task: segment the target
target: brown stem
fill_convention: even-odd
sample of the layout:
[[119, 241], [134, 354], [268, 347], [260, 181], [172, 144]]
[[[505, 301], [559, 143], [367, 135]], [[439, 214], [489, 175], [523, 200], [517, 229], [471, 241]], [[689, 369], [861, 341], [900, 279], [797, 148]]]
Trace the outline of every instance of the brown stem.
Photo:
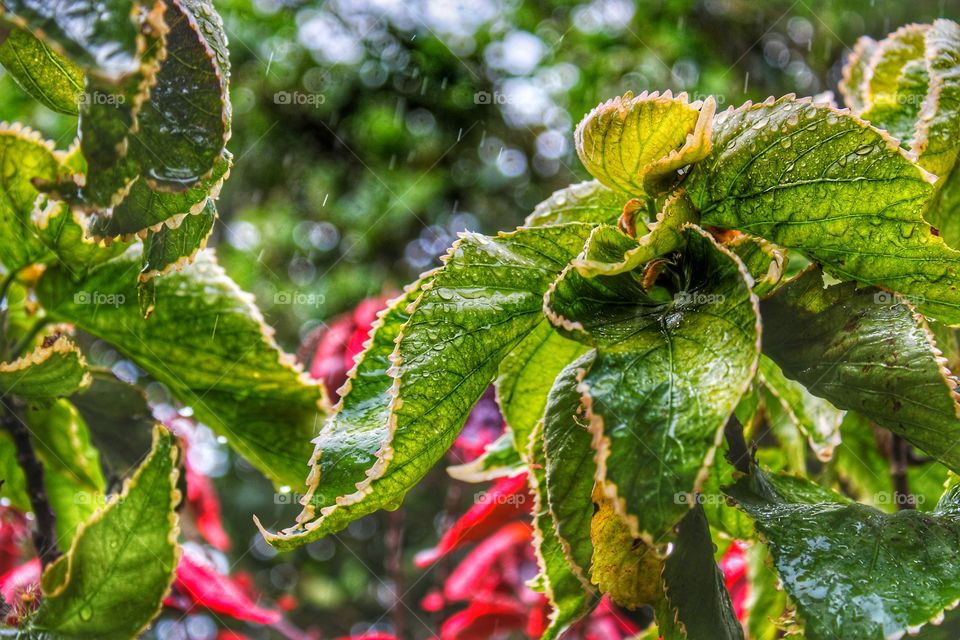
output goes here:
[[751, 470], [752, 455], [749, 450], [743, 434], [743, 427], [735, 415], [731, 415], [725, 426], [724, 434], [728, 447], [726, 455], [728, 461], [739, 471], [745, 474], [749, 474]]
[[10, 434], [15, 445], [17, 461], [25, 476], [27, 492], [36, 520], [36, 526], [33, 532], [33, 542], [41, 563], [44, 568], [62, 555], [57, 545], [55, 514], [50, 505], [45, 489], [43, 465], [37, 457], [28, 428], [21, 418], [17, 409], [4, 403], [7, 411], [3, 418], [4, 426]]
[[404, 576], [402, 562], [402, 555], [403, 509], [398, 509], [388, 514], [388, 528], [386, 538], [387, 555], [386, 560], [387, 569], [391, 578], [394, 598], [391, 613], [391, 617], [395, 636], [399, 638], [405, 637], [406, 615], [403, 599], [404, 587]]
[[894, 500], [898, 510], [915, 509], [914, 499], [910, 491], [907, 471], [910, 461], [910, 444], [901, 436], [894, 434], [890, 453], [891, 475], [894, 491]]

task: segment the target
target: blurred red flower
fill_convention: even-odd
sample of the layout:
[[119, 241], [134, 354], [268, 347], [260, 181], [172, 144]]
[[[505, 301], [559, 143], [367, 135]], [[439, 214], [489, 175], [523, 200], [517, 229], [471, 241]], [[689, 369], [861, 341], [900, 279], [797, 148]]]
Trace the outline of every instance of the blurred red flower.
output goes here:
[[376, 318], [377, 312], [385, 307], [389, 296], [367, 298], [359, 303], [353, 311], [337, 316], [308, 335], [300, 349], [298, 355], [313, 378], [321, 380], [332, 398], [336, 396], [339, 389], [346, 380], [348, 372], [353, 368], [355, 356], [363, 351], [363, 345], [368, 338], [370, 329]]
[[747, 571], [747, 563], [745, 554], [746, 545], [738, 540], [734, 540], [720, 561], [720, 567], [724, 574], [726, 586], [730, 594], [736, 616], [741, 621], [745, 620], [746, 608], [746, 602], [749, 592], [749, 583]]

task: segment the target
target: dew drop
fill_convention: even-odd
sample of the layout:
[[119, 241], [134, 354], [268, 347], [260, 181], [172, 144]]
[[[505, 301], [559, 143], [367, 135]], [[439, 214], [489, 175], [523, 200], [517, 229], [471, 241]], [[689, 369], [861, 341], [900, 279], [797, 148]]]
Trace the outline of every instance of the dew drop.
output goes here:
[[86, 605], [80, 609], [79, 613], [79, 617], [84, 621], [90, 621], [93, 616], [93, 609], [90, 605]]

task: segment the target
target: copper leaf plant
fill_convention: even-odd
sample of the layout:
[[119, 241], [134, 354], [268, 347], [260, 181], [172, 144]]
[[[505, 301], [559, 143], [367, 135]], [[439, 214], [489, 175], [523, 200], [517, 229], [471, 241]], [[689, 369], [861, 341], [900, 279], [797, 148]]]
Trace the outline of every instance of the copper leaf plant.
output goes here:
[[[291, 527], [264, 536], [281, 550], [331, 535], [365, 514], [398, 507], [405, 495], [443, 455], [492, 381], [510, 433], [457, 477], [488, 478], [525, 469], [536, 501], [534, 540], [542, 574], [532, 583], [547, 594], [554, 608], [545, 637], [561, 637], [606, 594], [623, 607], [652, 606], [663, 638], [742, 638], [801, 632], [808, 638], [897, 638], [943, 616], [960, 598], [960, 507], [953, 473], [960, 472], [956, 342], [952, 327], [960, 325], [960, 25], [940, 20], [903, 28], [882, 41], [861, 40], [845, 66], [842, 110], [827, 96], [815, 99], [789, 95], [716, 113], [716, 102], [658, 93], [627, 94], [599, 105], [575, 128], [577, 154], [595, 179], [555, 192], [516, 230], [492, 236], [464, 233], [435, 270], [425, 273], [382, 312], [317, 440], [302, 513]], [[739, 623], [714, 556], [733, 537], [750, 541], [751, 572], [770, 608]], [[879, 456], [878, 441], [894, 453]]]
[[[955, 374], [960, 300], [960, 26], [948, 20], [902, 28], [879, 42], [862, 38], [846, 63], [841, 89], [846, 106], [791, 95], [717, 112], [715, 100], [660, 93], [627, 94], [599, 105], [575, 128], [576, 151], [593, 180], [556, 192], [514, 230], [491, 237], [467, 232], [450, 248], [440, 267], [424, 274], [380, 313], [334, 407], [274, 341], [250, 295], [238, 289], [205, 246], [217, 216], [215, 199], [230, 170], [229, 58], [223, 25], [209, 0], [120, 0], [48, 2], [1, 0], [0, 61], [22, 88], [51, 109], [77, 117], [78, 141], [64, 150], [19, 124], [0, 126], [0, 255], [4, 328], [0, 351], [2, 497], [36, 516], [34, 543], [43, 568], [38, 605], [16, 621], [23, 637], [134, 638], [152, 622], [171, 586], [178, 561], [181, 444], [159, 425], [149, 454], [112, 493], [73, 397], [91, 384], [80, 336], [94, 336], [121, 352], [280, 488], [306, 488], [297, 522], [265, 538], [281, 551], [319, 539], [374, 511], [398, 508], [407, 492], [441, 459], [492, 382], [509, 430], [480, 459], [453, 471], [461, 478], [525, 477], [534, 500], [535, 588], [545, 593], [552, 608], [544, 638], [562, 638], [606, 596], [624, 608], [653, 607], [658, 636], [672, 639], [771, 638], [783, 633], [811, 638], [896, 638], [941, 619], [960, 599], [960, 407]], [[747, 541], [754, 602], [747, 620], [738, 620], [715, 557], [733, 539]]]

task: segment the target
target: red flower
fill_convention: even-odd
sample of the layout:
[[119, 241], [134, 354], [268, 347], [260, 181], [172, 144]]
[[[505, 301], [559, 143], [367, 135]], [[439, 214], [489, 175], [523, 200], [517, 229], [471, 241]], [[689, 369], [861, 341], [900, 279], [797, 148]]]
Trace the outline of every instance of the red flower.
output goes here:
[[375, 320], [377, 312], [386, 306], [387, 297], [372, 297], [364, 300], [351, 312], [340, 315], [311, 333], [306, 339], [300, 350], [299, 357], [306, 365], [312, 377], [323, 381], [330, 395], [335, 395], [346, 380], [348, 372], [353, 368], [355, 356], [363, 351], [363, 345], [368, 338], [371, 327]]
[[216, 490], [211, 480], [206, 476], [195, 471], [188, 458], [185, 457], [186, 478], [187, 486], [187, 503], [195, 517], [195, 524], [200, 535], [212, 546], [221, 551], [228, 551], [232, 543], [222, 525], [220, 503]]
[[532, 499], [528, 492], [527, 475], [523, 473], [518, 475], [497, 480], [491, 489], [482, 495], [473, 506], [446, 531], [436, 547], [422, 551], [415, 556], [414, 562], [417, 567], [423, 568], [428, 566], [444, 555], [453, 551], [468, 543], [484, 539], [508, 522], [523, 514], [529, 513], [532, 505]]
[[29, 526], [25, 514], [12, 507], [0, 507], [0, 573], [6, 573], [20, 564], [23, 552], [22, 542], [28, 538]]
[[0, 593], [10, 608], [4, 621], [6, 625], [14, 627], [18, 626], [21, 620], [32, 612], [39, 606], [40, 598], [40, 591], [39, 584], [41, 573], [41, 563], [37, 557], [30, 561], [8, 570], [0, 578]]
[[503, 432], [505, 428], [505, 423], [496, 401], [494, 388], [490, 386], [485, 393], [474, 407], [467, 419], [450, 452], [456, 464], [470, 462], [483, 454], [485, 447], [495, 441]]
[[505, 571], [515, 570], [515, 565], [522, 560], [532, 538], [532, 528], [526, 522], [514, 521], [502, 527], [475, 547], [457, 566], [445, 583], [443, 592], [446, 599], [453, 601], [470, 599], [479, 593], [486, 593], [498, 590], [502, 585]]
[[440, 636], [442, 640], [487, 640], [498, 633], [525, 628], [528, 613], [520, 604], [508, 598], [503, 598], [496, 601], [475, 600], [464, 610], [448, 618], [442, 626]]
[[[485, 639], [510, 632], [521, 632], [530, 638], [539, 638], [549, 625], [550, 606], [545, 596], [530, 589], [526, 584], [538, 571], [532, 544], [532, 529], [529, 523], [529, 513], [532, 503], [525, 473], [497, 480], [486, 494], [444, 533], [438, 545], [417, 555], [414, 563], [423, 568], [440, 557], [476, 542], [476, 546], [460, 561], [444, 582], [442, 591], [431, 592], [422, 603], [424, 609], [432, 612], [439, 611], [451, 603], [467, 601], [467, 607], [449, 617], [441, 627], [440, 640], [460, 640]], [[585, 640], [620, 640], [636, 636], [642, 630], [605, 596], [592, 613], [577, 625], [573, 636]]]
[[[354, 364], [356, 356], [362, 352], [378, 313], [387, 306], [390, 296], [380, 296], [365, 299], [356, 306], [354, 310], [336, 317], [310, 334], [304, 341], [298, 355], [313, 378], [322, 380], [330, 395], [337, 395]], [[505, 424], [497, 405], [492, 386], [473, 409], [451, 450], [452, 454], [458, 463], [469, 462], [483, 453], [485, 447], [496, 439], [503, 431]]]
[[745, 605], [749, 590], [749, 585], [747, 571], [747, 564], [745, 554], [746, 546], [742, 541], [734, 540], [720, 561], [720, 567], [724, 574], [726, 586], [730, 594], [736, 616], [740, 621], [744, 620], [745, 612]]
[[261, 607], [254, 603], [240, 585], [229, 577], [218, 572], [213, 565], [199, 554], [185, 548], [177, 568], [177, 573], [173, 588], [165, 600], [166, 605], [186, 611], [198, 606], [240, 620], [262, 624], [275, 624], [281, 620], [282, 614], [278, 611]]
[[190, 418], [176, 415], [168, 419], [163, 420], [163, 424], [170, 429], [180, 438], [184, 448], [184, 464], [186, 473], [187, 495], [187, 507], [194, 517], [194, 523], [198, 532], [208, 544], [221, 551], [228, 551], [232, 543], [222, 525], [220, 501], [213, 483], [208, 477], [197, 471], [191, 462], [189, 452], [197, 427], [196, 422]]

